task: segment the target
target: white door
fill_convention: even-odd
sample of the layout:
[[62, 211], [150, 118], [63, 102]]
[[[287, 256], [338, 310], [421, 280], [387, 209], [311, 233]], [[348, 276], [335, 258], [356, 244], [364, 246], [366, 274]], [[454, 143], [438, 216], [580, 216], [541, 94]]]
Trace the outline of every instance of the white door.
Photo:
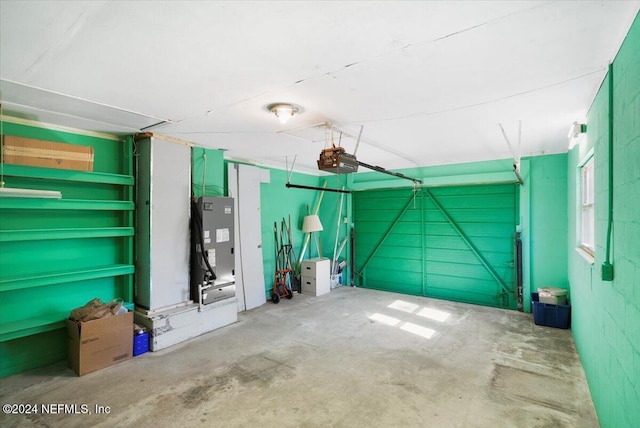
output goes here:
[[235, 237], [236, 258], [235, 263], [236, 293], [239, 311], [248, 310], [260, 306], [266, 302], [262, 251], [260, 201], [260, 169], [256, 167], [245, 165], [230, 164], [228, 172], [229, 196], [233, 197], [235, 202], [236, 223], [237, 227]]

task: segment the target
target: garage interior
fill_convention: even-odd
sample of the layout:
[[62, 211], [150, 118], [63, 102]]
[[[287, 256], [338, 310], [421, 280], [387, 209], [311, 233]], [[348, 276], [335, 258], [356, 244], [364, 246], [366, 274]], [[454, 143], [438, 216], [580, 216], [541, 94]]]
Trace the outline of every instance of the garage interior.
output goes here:
[[[174, 426], [277, 426], [501, 426], [632, 427], [640, 417], [640, 219], [640, 1], [573, 2], [39, 2], [0, 2], [0, 84], [2, 149], [0, 203], [0, 419], [3, 426]], [[122, 303], [122, 310], [147, 332], [149, 350], [100, 370], [75, 366], [69, 313], [95, 298]], [[537, 293], [543, 286], [566, 290], [567, 305], [547, 305]], [[540, 311], [564, 310], [565, 323], [539, 323]], [[48, 411], [27, 414], [28, 403]]]

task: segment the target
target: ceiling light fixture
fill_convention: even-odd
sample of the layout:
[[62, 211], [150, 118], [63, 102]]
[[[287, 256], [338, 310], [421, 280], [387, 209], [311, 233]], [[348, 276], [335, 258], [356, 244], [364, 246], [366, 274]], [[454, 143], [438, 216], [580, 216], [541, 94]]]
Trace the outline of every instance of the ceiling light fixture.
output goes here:
[[299, 108], [291, 104], [283, 103], [276, 103], [268, 106], [267, 105], [267, 109], [276, 116], [279, 120], [281, 124], [285, 124], [289, 119], [299, 112]]

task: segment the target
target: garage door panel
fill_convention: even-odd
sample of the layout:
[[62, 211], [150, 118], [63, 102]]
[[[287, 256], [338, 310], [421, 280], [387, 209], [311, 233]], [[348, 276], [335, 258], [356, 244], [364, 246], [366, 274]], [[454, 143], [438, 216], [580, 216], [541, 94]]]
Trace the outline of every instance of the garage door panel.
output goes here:
[[[516, 210], [516, 188], [513, 184], [420, 188], [413, 199], [412, 189], [391, 189], [356, 192], [354, 199], [354, 218], [356, 234], [356, 269], [365, 287], [404, 292], [410, 288], [417, 294], [494, 306], [516, 308], [511, 295], [514, 285], [514, 241]], [[404, 284], [393, 287], [393, 278], [403, 277]], [[394, 201], [395, 212], [389, 210], [388, 201]]]
[[372, 289], [379, 290], [412, 295], [421, 295], [423, 289], [422, 284], [408, 282], [401, 278], [396, 278], [395, 280], [389, 281], [376, 281], [372, 286], [366, 287]]
[[429, 274], [440, 275], [466, 279], [481, 280], [491, 280], [492, 278], [485, 268], [480, 263], [474, 264], [467, 264], [447, 262], [442, 262], [434, 261], [429, 264]]
[[[457, 224], [464, 232], [468, 237], [487, 237], [491, 238], [500, 237], [504, 237], [508, 234], [513, 234], [513, 221], [510, 223], [476, 223], [464, 222]], [[432, 223], [427, 220], [425, 233], [429, 235], [451, 236], [458, 237], [460, 236], [454, 227], [449, 223], [440, 222], [436, 223]]]
[[[512, 184], [490, 184], [486, 185], [451, 186], [441, 186], [430, 188], [431, 192], [438, 197], [451, 196], [462, 196], [464, 197], [476, 195], [486, 195], [509, 194], [512, 192]], [[386, 189], [387, 191], [391, 191], [393, 189]]]
[[[358, 233], [375, 234], [382, 236], [387, 229], [391, 226], [392, 222], [372, 221], [368, 221], [358, 225]], [[397, 234], [420, 234], [420, 222], [398, 222], [392, 231]]]
[[[393, 197], [387, 196], [382, 192], [372, 198], [368, 198], [369, 195], [364, 195], [360, 201], [364, 210], [398, 210], [404, 207], [409, 199], [412, 195], [412, 192], [397, 192], [396, 196]], [[355, 192], [358, 194], [368, 193], [366, 192]]]
[[[451, 210], [480, 208], [489, 209], [509, 209], [509, 202], [503, 200], [502, 195], [493, 195], [489, 194], [483, 195], [475, 195], [470, 197], [458, 196], [453, 197], [445, 196], [441, 197], [434, 193], [433, 195], [442, 205]], [[427, 199], [425, 202], [425, 208], [429, 210], [437, 209], [437, 207], [433, 200]]]
[[395, 259], [402, 260], [422, 260], [423, 258], [421, 251], [417, 248], [413, 248], [402, 246], [398, 246], [384, 245], [376, 252], [375, 257], [391, 260]]
[[[488, 221], [492, 222], [507, 223], [513, 223], [513, 213], [509, 212], [503, 208], [488, 209], [474, 208], [468, 209], [447, 210], [458, 222], [479, 222], [483, 223]], [[429, 210], [425, 212], [426, 219], [430, 222], [439, 222], [444, 223], [448, 222], [446, 218], [442, 212], [438, 210]]]
[[417, 260], [403, 259], [396, 257], [374, 257], [369, 264], [368, 272], [375, 271], [381, 271], [396, 272], [401, 271], [410, 274], [416, 273], [421, 278], [422, 260]]
[[480, 238], [487, 237], [504, 236], [507, 234], [513, 234], [514, 230], [513, 223], [509, 224], [499, 223], [491, 223], [487, 222], [483, 223], [476, 223], [462, 222], [457, 224], [468, 237], [473, 237]]
[[393, 229], [392, 233], [398, 235], [407, 235], [411, 236], [416, 234], [419, 235], [421, 230], [421, 222], [398, 222]]
[[495, 282], [488, 279], [472, 279], [473, 283], [473, 288], [469, 288], [468, 280], [465, 280], [459, 276], [451, 275], [428, 274], [426, 279], [429, 285], [430, 291], [438, 289], [443, 290], [448, 290], [460, 292], [465, 291], [471, 294], [484, 294], [494, 297], [499, 291], [496, 286]]
[[[461, 249], [466, 250], [470, 247], [461, 239], [454, 239], [450, 236], [443, 236], [426, 234], [425, 243], [427, 250], [432, 249]], [[476, 245], [483, 253], [493, 251], [498, 248], [504, 250], [501, 252], [512, 253], [510, 247], [512, 243], [512, 238], [503, 238], [485, 237]]]
[[[361, 212], [360, 217], [360, 222], [377, 222], [390, 224], [397, 219], [399, 211], [402, 207], [398, 208], [390, 209], [370, 210]], [[421, 222], [421, 212], [413, 210], [406, 210], [402, 216], [400, 221]]]
[[[412, 248], [422, 248], [422, 236], [418, 235], [403, 235], [389, 234], [384, 241], [385, 245]], [[376, 235], [368, 234], [358, 234], [359, 245], [360, 244], [368, 248], [372, 248], [379, 242], [382, 235], [380, 234]]]
[[456, 232], [455, 228], [448, 223], [443, 222], [439, 223], [429, 223], [431, 222], [425, 224], [425, 234], [428, 235], [435, 236], [450, 237], [459, 238], [459, 234]]
[[[435, 267], [432, 263], [446, 263], [450, 264], [454, 263], [459, 264], [477, 266], [486, 271], [482, 263], [475, 254], [470, 251], [464, 250], [453, 250], [433, 251], [426, 250], [423, 257], [430, 266]], [[505, 281], [511, 279], [506, 277], [513, 273], [513, 260], [511, 260], [512, 254], [500, 252], [483, 253], [484, 258]]]
[[408, 270], [380, 264], [382, 265], [372, 265], [370, 269], [367, 269], [367, 280], [371, 280], [373, 282], [386, 282], [391, 283], [395, 282], [398, 283], [401, 281], [410, 284], [418, 285], [422, 283], [422, 274]]
[[482, 266], [477, 257], [472, 252], [468, 251], [468, 248], [462, 248], [460, 249], [433, 249], [425, 251], [424, 257], [427, 262], [433, 262], [454, 263], [475, 265]]
[[[389, 270], [396, 269], [396, 270], [400, 269], [407, 272], [416, 272], [420, 273], [422, 269], [421, 265], [423, 262], [421, 258], [415, 256], [411, 257], [406, 253], [386, 253], [387, 249], [383, 249], [384, 253], [377, 252], [374, 256], [369, 259], [368, 270], [373, 269], [385, 269]], [[356, 263], [365, 263], [368, 255], [364, 254], [356, 257]]]

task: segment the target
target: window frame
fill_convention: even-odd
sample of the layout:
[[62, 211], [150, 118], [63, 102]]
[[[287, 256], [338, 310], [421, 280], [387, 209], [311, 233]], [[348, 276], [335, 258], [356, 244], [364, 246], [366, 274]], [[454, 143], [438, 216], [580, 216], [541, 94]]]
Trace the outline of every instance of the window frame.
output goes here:
[[595, 258], [595, 162], [593, 150], [587, 154], [578, 167], [579, 185], [577, 218], [578, 222], [577, 239], [578, 249], [586, 253], [591, 258]]

